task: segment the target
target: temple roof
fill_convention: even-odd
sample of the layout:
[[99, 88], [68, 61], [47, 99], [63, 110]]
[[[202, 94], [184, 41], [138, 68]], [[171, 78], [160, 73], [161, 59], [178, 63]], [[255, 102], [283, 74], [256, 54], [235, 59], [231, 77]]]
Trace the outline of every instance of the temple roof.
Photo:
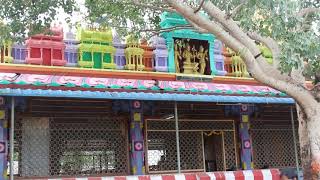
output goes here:
[[36, 96], [59, 97], [103, 98], [106, 99], [129, 99], [152, 100], [164, 100], [208, 102], [257, 103], [294, 103], [294, 101], [285, 94], [266, 86], [233, 85], [229, 84], [224, 84], [201, 82], [173, 81], [142, 80], [136, 79], [102, 78], [83, 77], [71, 76], [39, 75], [31, 74], [0, 73], [0, 95], [23, 96]]

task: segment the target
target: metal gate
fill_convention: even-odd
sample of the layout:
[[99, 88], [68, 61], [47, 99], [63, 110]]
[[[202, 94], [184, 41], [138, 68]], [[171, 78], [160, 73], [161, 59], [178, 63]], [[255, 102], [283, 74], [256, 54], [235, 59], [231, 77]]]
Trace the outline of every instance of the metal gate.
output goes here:
[[105, 174], [106, 175], [123, 175], [128, 173], [129, 168], [127, 123], [126, 119], [113, 117], [93, 117], [89, 118], [73, 117], [68, 118], [26, 117], [21, 117], [16, 121], [15, 140], [15, 144], [16, 160], [18, 164], [17, 176], [26, 177], [33, 177], [64, 176]]
[[[201, 120], [179, 119], [179, 140], [181, 164], [181, 170], [184, 172], [193, 171], [191, 172], [200, 171], [205, 171], [204, 152], [204, 144], [203, 135], [213, 131], [218, 132], [222, 134], [222, 152], [217, 152], [220, 162], [217, 162], [219, 170], [225, 170], [230, 168], [237, 167], [237, 153], [234, 120], [223, 120], [219, 121], [209, 120]], [[166, 119], [148, 119], [146, 122], [146, 150], [147, 148], [146, 156], [147, 172], [152, 173], [160, 173], [177, 172], [177, 153], [175, 129], [175, 121]]]
[[[253, 145], [252, 143], [253, 151], [253, 161], [256, 168], [260, 168], [271, 167], [275, 168], [294, 167], [296, 166], [294, 147], [295, 146], [292, 131], [291, 121], [285, 121], [281, 124], [279, 124], [279, 121], [261, 121], [255, 120], [257, 121], [252, 121], [251, 126], [251, 134]], [[296, 138], [298, 143], [298, 133], [296, 133]], [[298, 128], [296, 124], [295, 130], [296, 128], [296, 132]], [[299, 152], [299, 142], [297, 146]], [[301, 154], [298, 152], [298, 156]]]

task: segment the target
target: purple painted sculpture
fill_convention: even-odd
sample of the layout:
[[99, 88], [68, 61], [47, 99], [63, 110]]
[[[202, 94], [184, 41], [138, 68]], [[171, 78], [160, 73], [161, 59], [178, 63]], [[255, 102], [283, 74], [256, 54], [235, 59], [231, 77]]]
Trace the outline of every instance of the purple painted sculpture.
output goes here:
[[120, 39], [116, 33], [113, 38], [113, 45], [116, 49], [116, 52], [114, 58], [114, 62], [115, 62], [117, 66], [116, 68], [122, 70], [126, 64], [126, 62], [124, 50], [126, 46], [125, 44], [122, 44]]
[[155, 36], [150, 39], [150, 43], [153, 48], [155, 48], [154, 53], [154, 58], [153, 65], [155, 70], [158, 71], [163, 72], [167, 72], [168, 70], [168, 51], [166, 45], [165, 39], [161, 37], [157, 36]]
[[78, 47], [79, 41], [76, 40], [75, 35], [75, 34], [70, 31], [67, 33], [66, 34], [66, 40], [65, 38], [64, 42], [66, 45], [65, 53], [65, 57], [66, 61], [67, 61], [66, 66], [73, 67], [77, 66], [78, 60]]
[[13, 63], [18, 64], [25, 64], [25, 59], [27, 55], [27, 50], [25, 45], [19, 44], [14, 44], [12, 48], [12, 51]]
[[216, 39], [214, 43], [214, 59], [217, 72], [217, 75], [224, 76], [225, 76], [227, 72], [225, 71], [224, 66], [224, 58], [222, 54], [223, 49], [223, 45], [221, 41], [217, 39]]

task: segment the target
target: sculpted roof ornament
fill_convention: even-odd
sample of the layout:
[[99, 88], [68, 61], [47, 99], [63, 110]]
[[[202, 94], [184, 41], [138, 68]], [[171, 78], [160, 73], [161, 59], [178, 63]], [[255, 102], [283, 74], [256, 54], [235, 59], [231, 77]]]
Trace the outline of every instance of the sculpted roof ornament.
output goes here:
[[152, 47], [161, 46], [162, 45], [166, 45], [166, 42], [164, 38], [159, 36], [154, 36], [150, 38], [149, 42]]

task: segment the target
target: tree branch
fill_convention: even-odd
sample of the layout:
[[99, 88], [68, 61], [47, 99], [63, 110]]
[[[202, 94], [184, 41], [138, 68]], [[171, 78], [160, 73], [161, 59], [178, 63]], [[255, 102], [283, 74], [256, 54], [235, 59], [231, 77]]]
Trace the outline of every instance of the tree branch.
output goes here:
[[320, 8], [315, 8], [309, 7], [311, 8], [305, 8], [300, 10], [296, 15], [298, 17], [304, 17], [304, 16], [309, 14], [312, 13], [319, 13], [320, 12]]
[[[182, 25], [180, 26], [176, 26], [168, 28], [160, 29], [161, 30], [151, 29], [143, 29], [139, 31], [142, 32], [154, 32], [154, 34], [158, 34], [166, 32], [175, 31], [173, 30], [189, 29], [193, 29], [197, 31], [197, 32], [199, 31], [201, 33], [205, 33], [209, 32], [198, 27], [194, 27], [193, 25]], [[200, 29], [195, 29], [198, 28]]]
[[318, 84], [315, 84], [311, 90], [311, 91], [314, 95], [319, 103], [320, 101], [320, 83], [316, 83]]
[[[262, 70], [263, 69], [255, 60], [254, 53], [249, 50], [248, 44], [242, 43], [245, 42], [238, 39], [244, 40], [240, 35], [245, 34], [245, 40], [249, 39], [249, 43], [253, 43], [255, 49], [257, 48], [254, 42], [243, 32], [235, 39], [235, 36], [230, 34], [223, 29], [214, 22], [207, 19], [198, 14], [195, 14], [192, 8], [184, 5], [176, 0], [166, 0], [167, 3], [176, 10], [187, 19], [193, 22], [198, 26], [211, 32], [212, 33], [229, 47], [233, 49], [238, 52], [245, 62], [250, 73], [259, 81], [274, 88], [284, 92], [291, 96], [301, 105], [307, 107], [311, 104], [316, 104], [317, 102], [312, 94], [304, 87], [291, 81], [286, 82], [278, 79]], [[213, 10], [208, 7], [208, 1], [206, 1], [203, 7], [209, 14], [208, 10], [211, 11]], [[225, 22], [217, 21], [222, 24]], [[210, 14], [211, 18], [216, 18], [214, 17]], [[265, 59], [261, 55], [260, 58]], [[259, 54], [260, 52], [259, 48], [258, 50]]]
[[202, 0], [200, 4], [197, 9], [195, 9], [194, 13], [195, 13], [199, 12], [204, 3], [205, 0]]
[[273, 65], [276, 69], [277, 68], [279, 67], [280, 55], [281, 51], [279, 46], [277, 42], [273, 39], [269, 37], [264, 37], [259, 34], [256, 32], [251, 32], [247, 33], [249, 37], [255, 40], [264, 44], [271, 50], [273, 58]]
[[[265, 45], [271, 50], [273, 58], [273, 65], [268, 64], [265, 59], [266, 58], [260, 57], [257, 62], [258, 62], [263, 69], [267, 74], [271, 74], [278, 79], [284, 81], [290, 81], [294, 82], [294, 77], [293, 79], [286, 75], [281, 73], [278, 69], [280, 66], [280, 55], [281, 51], [280, 48], [275, 40], [269, 37], [264, 37], [259, 34], [256, 32], [249, 32], [247, 33], [250, 38], [261, 43]], [[300, 82], [297, 82], [295, 83], [300, 84]]]
[[[231, 19], [226, 19], [226, 14], [217, 7], [211, 2], [210, 1], [206, 1], [203, 7], [204, 10], [213, 18], [217, 21], [221, 23], [230, 33], [230, 34], [244, 45], [254, 56], [254, 60], [257, 59], [256, 63], [260, 66], [261, 72], [262, 70], [265, 74], [269, 74], [272, 73], [274, 78], [284, 81], [288, 81], [295, 82], [290, 77], [283, 74], [276, 68], [267, 63], [265, 59], [261, 56], [259, 55], [261, 54], [260, 50], [255, 43], [239, 26], [236, 22]], [[275, 53], [275, 57], [278, 58], [280, 53], [280, 50], [276, 42], [273, 43], [271, 38], [267, 41], [271, 42], [267, 44], [275, 44], [273, 45], [273, 49], [277, 49], [278, 53]], [[247, 66], [250, 66], [249, 63], [253, 63], [255, 62], [250, 62], [247, 60], [245, 62]]]
[[236, 15], [242, 8], [247, 2], [247, 0], [245, 1], [240, 4], [229, 13], [226, 15], [226, 19], [234, 18]]
[[206, 1], [203, 7], [203, 8], [215, 21], [219, 22], [222, 26], [226, 28], [226, 29], [231, 35], [231, 36], [235, 38], [248, 48], [249, 51], [254, 55], [260, 54], [260, 50], [258, 49], [256, 45], [247, 35], [236, 23], [236, 22], [231, 19], [226, 19], [226, 13], [222, 11], [211, 2], [210, 1]]
[[221, 40], [230, 45], [229, 47], [235, 50], [239, 51], [243, 48], [245, 48], [238, 40], [233, 37], [227, 32], [218, 24], [209, 20], [206, 18], [198, 14], [195, 14], [193, 9], [190, 7], [186, 6], [179, 2], [175, 0], [167, 0], [165, 1], [182, 15], [191, 23], [197, 27], [201, 27], [201, 29], [203, 29], [214, 34]]
[[304, 80], [306, 80], [304, 76], [303, 75], [303, 68], [293, 69], [295, 68], [293, 68], [290, 74], [291, 77], [302, 85], [304, 86], [306, 81]]
[[313, 13], [318, 13], [320, 12], [320, 8], [305, 8], [299, 11], [299, 12], [294, 15], [299, 18], [303, 18], [301, 24], [297, 27], [297, 31], [300, 32], [301, 32], [305, 31], [310, 30], [311, 26], [311, 22], [308, 21], [312, 18], [309, 15]]
[[143, 7], [147, 8], [161, 11], [176, 12], [176, 10], [169, 8], [158, 7], [154, 5], [141, 3], [140, 4], [139, 0], [132, 0], [134, 5]]
[[201, 33], [209, 33], [209, 31], [200, 27], [195, 23], [190, 20], [187, 19], [187, 20], [194, 28], [196, 30]]

